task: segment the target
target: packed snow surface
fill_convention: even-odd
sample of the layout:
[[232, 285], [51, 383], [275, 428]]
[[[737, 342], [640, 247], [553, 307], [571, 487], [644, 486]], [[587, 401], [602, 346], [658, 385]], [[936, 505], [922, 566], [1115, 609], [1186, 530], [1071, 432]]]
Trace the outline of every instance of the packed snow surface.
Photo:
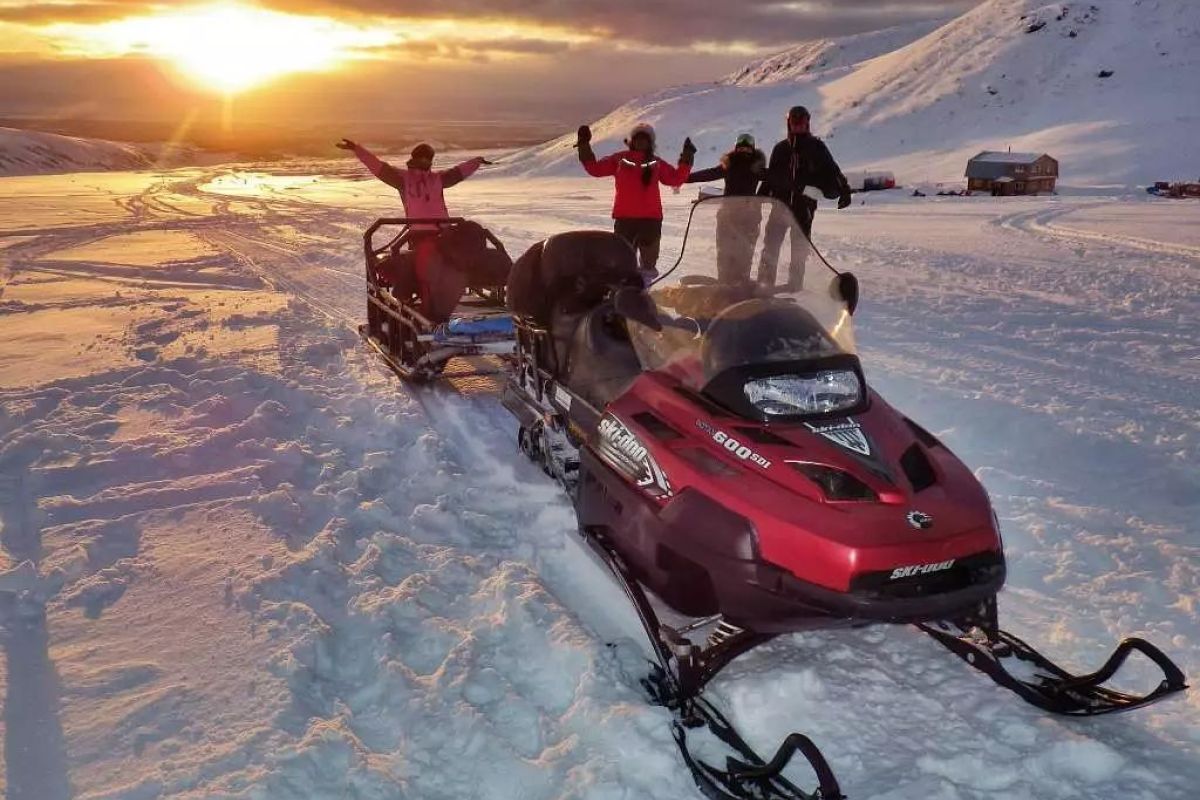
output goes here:
[[[813, 131], [824, 138], [844, 169], [887, 169], [904, 184], [962, 183], [967, 160], [982, 150], [1046, 151], [1061, 162], [1061, 183], [1068, 186], [1146, 185], [1158, 180], [1197, 178], [1200, 165], [1200, 4], [1192, 0], [1097, 0], [1047, 3], [1042, 0], [987, 0], [964, 15], [919, 37], [920, 29], [902, 28], [829, 42], [810, 43], [748, 67], [724, 83], [694, 85], [658, 91], [625, 104], [594, 124], [595, 148], [600, 155], [619, 147], [635, 122], [645, 120], [657, 126], [660, 154], [673, 158], [687, 135], [699, 146], [698, 167], [711, 166], [742, 131], [752, 132], [765, 150], [784, 136], [784, 116], [791, 105], [803, 104], [813, 111]], [[571, 174], [575, 169], [574, 133], [512, 159], [510, 170], [519, 174]]]
[[[496, 401], [494, 377], [420, 390], [402, 385], [362, 347], [353, 329], [364, 313], [360, 231], [375, 217], [397, 212], [396, 195], [343, 161], [251, 170], [209, 169], [0, 179], [0, 622], [3, 626], [3, 784], [8, 797], [44, 800], [514, 798], [697, 798], [670, 736], [668, 714], [644, 701], [637, 627], [622, 597], [575, 544], [568, 500], [516, 451], [514, 424]], [[1008, 547], [1010, 578], [1000, 603], [1005, 626], [1080, 672], [1096, 666], [1121, 636], [1142, 635], [1164, 646], [1192, 677], [1200, 673], [1200, 413], [1200, 206], [1143, 195], [1021, 199], [911, 198], [892, 191], [817, 218], [817, 245], [864, 282], [858, 334], [869, 381], [971, 463], [993, 496]], [[794, 729], [810, 734], [827, 753], [850, 798], [1053, 798], [1184, 800], [1200, 781], [1200, 696], [1196, 692], [1126, 715], [1088, 720], [1056, 720], [1022, 704], [909, 627], [787, 636], [735, 663], [710, 692], [764, 752]], [[487, 224], [515, 254], [551, 232], [606, 225], [610, 187], [588, 178], [493, 178], [483, 174], [452, 190], [452, 208]], [[676, 251], [691, 191], [667, 197], [666, 254]], [[1133, 664], [1132, 689], [1147, 690], [1152, 671]]]

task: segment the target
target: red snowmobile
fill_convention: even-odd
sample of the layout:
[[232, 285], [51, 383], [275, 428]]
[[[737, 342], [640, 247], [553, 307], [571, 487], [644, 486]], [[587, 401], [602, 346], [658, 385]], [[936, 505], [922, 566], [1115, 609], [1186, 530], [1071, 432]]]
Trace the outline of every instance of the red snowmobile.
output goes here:
[[[566, 487], [575, 505], [581, 535], [629, 594], [645, 627], [656, 661], [648, 686], [654, 698], [676, 711], [675, 737], [701, 789], [715, 798], [840, 798], [838, 783], [811, 739], [793, 733], [770, 761], [759, 758], [700, 692], [733, 658], [783, 632], [884, 623], [912, 624], [1025, 700], [1054, 713], [1089, 716], [1141, 706], [1187, 688], [1183, 674], [1165, 654], [1142, 639], [1126, 639], [1098, 672], [1074, 676], [998, 626], [996, 596], [1005, 581], [1003, 542], [986, 492], [967, 467], [934, 436], [892, 407], [867, 384], [857, 355], [852, 321], [859, 290], [854, 276], [834, 270], [812, 247], [785, 205], [768, 197], [703, 198], [694, 205], [679, 262], [648, 290], [643, 287], [631, 248], [611, 234], [591, 231], [559, 234], [535, 246], [515, 263], [506, 292], [517, 330], [517, 364], [503, 402], [518, 419], [520, 448]], [[1145, 695], [1127, 695], [1103, 686], [1133, 652], [1146, 656], [1162, 668], [1163, 681]], [[722, 768], [695, 757], [688, 748], [688, 729], [705, 725], [734, 752]], [[796, 751], [809, 759], [820, 788], [807, 794], [781, 773]]]

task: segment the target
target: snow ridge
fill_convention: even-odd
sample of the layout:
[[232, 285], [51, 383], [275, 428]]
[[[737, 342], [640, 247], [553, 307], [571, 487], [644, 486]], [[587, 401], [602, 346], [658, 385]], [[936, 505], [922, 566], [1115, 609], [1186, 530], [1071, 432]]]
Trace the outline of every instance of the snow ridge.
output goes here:
[[10, 176], [114, 170], [126, 170], [146, 168], [151, 164], [145, 153], [131, 145], [101, 140], [63, 136], [55, 134], [0, 127], [0, 176]]
[[818, 39], [805, 42], [759, 61], [751, 63], [724, 79], [723, 84], [747, 87], [781, 83], [798, 79], [812, 73], [852, 66], [893, 51], [922, 37], [946, 23], [945, 19], [922, 21], [844, 37]]

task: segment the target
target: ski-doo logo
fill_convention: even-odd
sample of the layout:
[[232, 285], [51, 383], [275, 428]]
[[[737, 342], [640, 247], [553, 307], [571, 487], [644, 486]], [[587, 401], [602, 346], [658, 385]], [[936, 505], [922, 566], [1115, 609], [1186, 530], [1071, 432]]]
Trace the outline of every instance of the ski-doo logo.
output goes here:
[[906, 519], [910, 526], [916, 529], [925, 530], [932, 528], [934, 521], [932, 516], [923, 512], [917, 510], [913, 510], [906, 515]]
[[614, 416], [607, 415], [601, 419], [598, 428], [599, 436], [595, 451], [612, 468], [652, 496], [659, 498], [668, 498], [673, 495], [668, 479], [641, 441]]
[[647, 457], [648, 451], [633, 434], [626, 429], [619, 421], [611, 417], [607, 417], [601, 420], [599, 427], [601, 435], [610, 445], [633, 461], [639, 463]]
[[854, 420], [844, 420], [833, 423], [820, 425], [804, 423], [809, 430], [822, 436], [842, 447], [865, 456], [871, 456], [872, 452], [869, 440], [859, 424]]
[[702, 420], [697, 420], [697, 427], [709, 434], [714, 441], [739, 459], [749, 461], [764, 469], [770, 468], [772, 462], [754, 451], [736, 439], [719, 430]]
[[890, 578], [892, 580], [896, 580], [904, 578], [944, 571], [949, 569], [955, 564], [956, 560], [952, 559], [947, 561], [928, 564], [909, 566], [897, 568], [892, 571]]

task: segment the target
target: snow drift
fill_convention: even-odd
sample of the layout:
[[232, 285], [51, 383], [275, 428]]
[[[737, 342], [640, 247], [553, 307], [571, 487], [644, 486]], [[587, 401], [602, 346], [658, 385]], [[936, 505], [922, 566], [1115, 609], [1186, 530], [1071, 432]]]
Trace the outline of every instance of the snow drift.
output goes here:
[[[818, 42], [746, 68], [723, 83], [670, 88], [631, 101], [594, 124], [595, 144], [599, 153], [618, 146], [635, 120], [646, 119], [657, 126], [662, 153], [673, 157], [684, 136], [690, 135], [699, 147], [702, 167], [730, 146], [737, 131], [751, 131], [765, 147], [782, 136], [786, 108], [801, 102], [814, 110], [814, 125], [846, 169], [891, 168], [904, 183], [962, 181], [967, 158], [982, 150], [1046, 151], [1061, 161], [1063, 184], [1081, 186], [1144, 184], [1155, 179], [1200, 174], [1200, 148], [1194, 135], [1200, 108], [1200, 6], [1192, 0], [1094, 0], [1089, 3], [1045, 3], [1040, 0], [988, 0], [962, 16], [890, 52], [873, 57], [872, 46], [904, 42], [903, 30], [841, 40], [844, 52], [827, 57], [832, 46]], [[575, 170], [572, 135], [514, 157], [511, 168], [524, 173], [569, 173]], [[847, 65], [858, 54], [867, 60]]]
[[0, 128], [0, 176], [64, 173], [88, 171], [141, 169], [150, 166], [147, 156], [134, 146], [114, 142], [8, 128]]

